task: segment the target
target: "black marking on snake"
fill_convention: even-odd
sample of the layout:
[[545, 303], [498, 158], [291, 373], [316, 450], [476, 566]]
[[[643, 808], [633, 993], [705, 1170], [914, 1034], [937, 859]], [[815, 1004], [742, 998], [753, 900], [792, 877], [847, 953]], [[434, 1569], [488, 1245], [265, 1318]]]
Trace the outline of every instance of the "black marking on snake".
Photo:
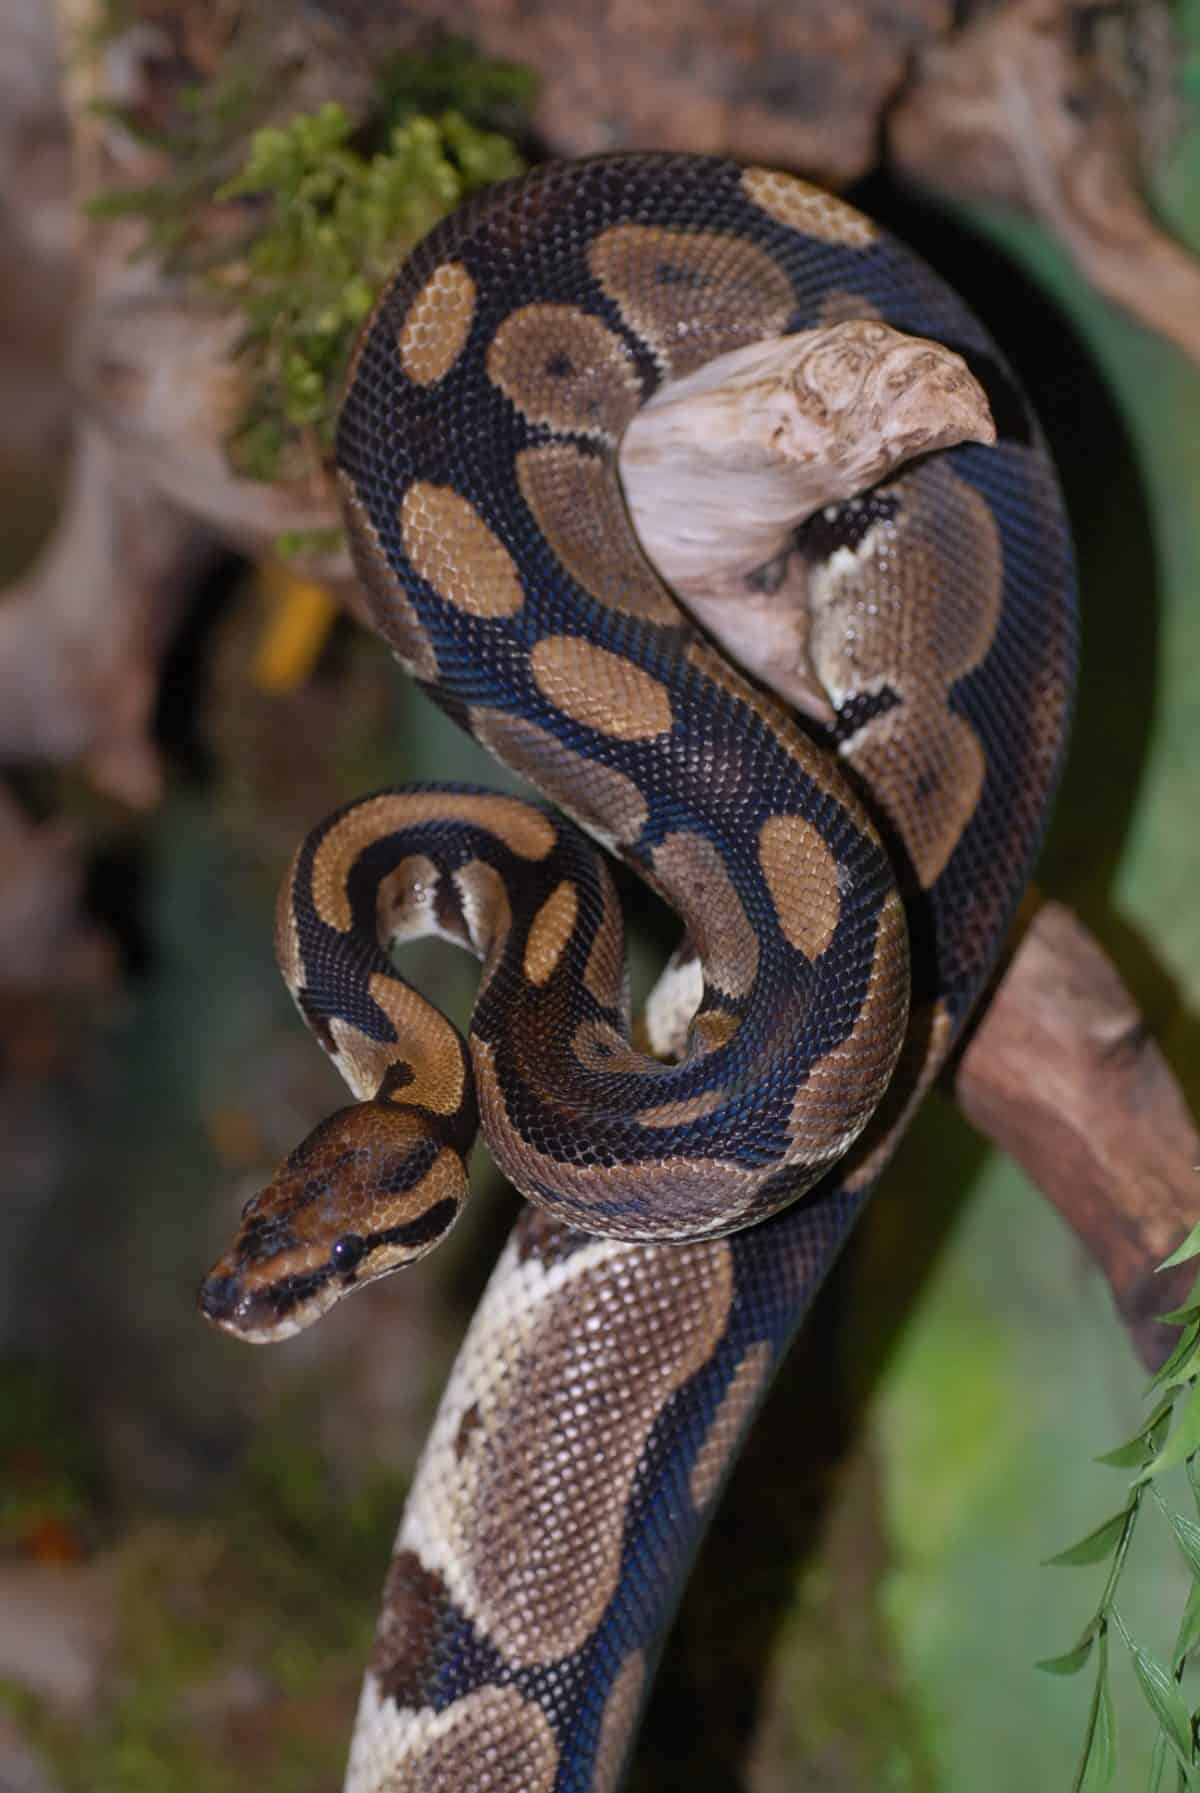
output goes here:
[[902, 700], [897, 692], [890, 686], [884, 686], [875, 691], [856, 693], [842, 704], [831, 727], [823, 731], [823, 736], [839, 747], [850, 740], [868, 724], [877, 720], [898, 706]]
[[[386, 1177], [375, 1179], [374, 1186], [384, 1193], [398, 1195], [416, 1186], [432, 1167], [441, 1149], [440, 1143], [437, 1139], [425, 1138], [415, 1143], [405, 1155], [402, 1161]], [[369, 1161], [370, 1154], [365, 1152], [362, 1156]], [[383, 1235], [372, 1235], [373, 1240]], [[400, 1232], [408, 1230], [401, 1227]]]
[[837, 549], [857, 550], [871, 529], [878, 523], [892, 521], [900, 514], [901, 506], [898, 496], [877, 490], [834, 506], [824, 507], [798, 527], [794, 533], [795, 546], [809, 563], [825, 562]]
[[306, 1023], [327, 1053], [335, 1055], [337, 1047], [329, 1024], [337, 1012], [312, 1000], [307, 987], [297, 993], [296, 1000]]
[[438, 881], [435, 898], [434, 911], [437, 922], [444, 932], [453, 936], [465, 946], [470, 946], [469, 932], [461, 897], [451, 875], [444, 875]]
[[392, 1101], [415, 1081], [415, 1072], [411, 1064], [404, 1060], [396, 1060], [385, 1072], [375, 1092], [374, 1100], [380, 1102]]
[[592, 1236], [566, 1226], [555, 1220], [543, 1209], [529, 1205], [522, 1212], [513, 1234], [519, 1263], [535, 1259], [546, 1268], [565, 1261], [593, 1242]]
[[[448, 1229], [458, 1210], [458, 1203], [446, 1197], [412, 1221], [395, 1227], [372, 1232], [367, 1235], [367, 1248], [372, 1250], [385, 1245], [397, 1245], [405, 1247], [417, 1247], [439, 1237]], [[392, 1192], [401, 1192], [412, 1184], [406, 1182], [396, 1185], [389, 1183], [380, 1185]]]

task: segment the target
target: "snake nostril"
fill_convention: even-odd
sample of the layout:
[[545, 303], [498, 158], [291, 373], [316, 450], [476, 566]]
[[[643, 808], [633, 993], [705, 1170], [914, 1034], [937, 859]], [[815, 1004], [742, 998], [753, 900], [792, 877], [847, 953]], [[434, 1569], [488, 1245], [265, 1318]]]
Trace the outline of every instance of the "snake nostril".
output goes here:
[[203, 1283], [199, 1292], [199, 1305], [206, 1318], [215, 1321], [224, 1321], [232, 1316], [239, 1294], [239, 1280], [233, 1276], [211, 1276]]

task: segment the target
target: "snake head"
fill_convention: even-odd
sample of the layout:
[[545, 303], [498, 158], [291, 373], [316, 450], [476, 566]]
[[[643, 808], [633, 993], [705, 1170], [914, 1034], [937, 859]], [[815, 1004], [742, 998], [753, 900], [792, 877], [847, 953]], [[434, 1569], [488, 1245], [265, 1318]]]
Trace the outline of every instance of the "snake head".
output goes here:
[[199, 1304], [205, 1317], [228, 1332], [253, 1343], [275, 1342], [305, 1328], [349, 1291], [417, 1260], [443, 1238], [461, 1210], [468, 1188], [464, 1162], [456, 1147], [443, 1141], [429, 1115], [411, 1107], [370, 1100], [341, 1109], [320, 1124], [285, 1161], [268, 1186], [246, 1203], [236, 1241], [200, 1285]]

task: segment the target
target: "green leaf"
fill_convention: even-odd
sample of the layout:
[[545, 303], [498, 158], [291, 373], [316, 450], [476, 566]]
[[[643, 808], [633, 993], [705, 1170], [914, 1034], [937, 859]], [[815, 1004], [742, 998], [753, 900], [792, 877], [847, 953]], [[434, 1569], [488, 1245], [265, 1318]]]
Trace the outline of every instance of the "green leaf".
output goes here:
[[1081, 1793], [1098, 1793], [1112, 1784], [1116, 1766], [1115, 1720], [1107, 1677], [1100, 1687], [1096, 1722], [1087, 1759], [1087, 1765], [1081, 1787]]
[[1190, 1769], [1192, 1762], [1192, 1728], [1189, 1710], [1178, 1685], [1169, 1670], [1141, 1646], [1128, 1639], [1137, 1678], [1148, 1703], [1157, 1717], [1163, 1733], [1184, 1768]]
[[1187, 1379], [1187, 1373], [1184, 1367], [1193, 1355], [1200, 1336], [1200, 1318], [1190, 1322], [1182, 1334], [1178, 1343], [1149, 1384], [1150, 1390]]
[[1200, 1221], [1190, 1231], [1173, 1253], [1156, 1266], [1156, 1271], [1161, 1271], [1200, 1255]]
[[1184, 1461], [1200, 1448], [1200, 1385], [1196, 1385], [1191, 1390], [1175, 1425], [1162, 1448], [1142, 1472], [1140, 1480], [1148, 1480]]
[[1182, 1551], [1194, 1576], [1200, 1577], [1200, 1524], [1167, 1507], [1166, 1515]]
[[1149, 1458], [1153, 1457], [1161, 1445], [1173, 1407], [1174, 1397], [1169, 1396], [1160, 1403], [1137, 1434], [1121, 1446], [1096, 1458], [1096, 1462], [1117, 1467], [1139, 1467]]
[[1188, 1323], [1200, 1309], [1200, 1274], [1194, 1280], [1183, 1300], [1175, 1309], [1155, 1316], [1158, 1322], [1181, 1325]]
[[1115, 1723], [1108, 1681], [1107, 1632], [1102, 1630], [1100, 1634], [1100, 1646], [1096, 1682], [1089, 1715], [1083, 1758], [1074, 1785], [1073, 1793], [1100, 1793], [1111, 1784], [1116, 1766], [1116, 1744]]
[[1152, 1754], [1150, 1776], [1148, 1784], [1148, 1793], [1161, 1793], [1162, 1776], [1166, 1765], [1167, 1744], [1163, 1734], [1160, 1730], [1156, 1736]]
[[1173, 1663], [1178, 1668], [1200, 1638], [1200, 1582], [1193, 1582], [1180, 1622], [1173, 1653]]
[[1043, 1560], [1043, 1566], [1078, 1566], [1102, 1561], [1115, 1551], [1127, 1522], [1134, 1509], [1132, 1503], [1104, 1521], [1078, 1542], [1059, 1553]]
[[1094, 1641], [1094, 1634], [1088, 1634], [1080, 1643], [1071, 1650], [1058, 1656], [1037, 1661], [1034, 1666], [1041, 1671], [1059, 1676], [1072, 1676], [1083, 1668], [1089, 1659]]

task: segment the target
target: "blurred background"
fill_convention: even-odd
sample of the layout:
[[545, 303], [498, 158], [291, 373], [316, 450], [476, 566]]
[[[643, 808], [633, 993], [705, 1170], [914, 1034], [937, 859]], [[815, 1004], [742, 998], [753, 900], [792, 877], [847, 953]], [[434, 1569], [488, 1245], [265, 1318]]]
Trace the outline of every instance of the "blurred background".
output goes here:
[[[480, 41], [447, 49], [436, 7], [191, 8], [164, 0], [14, 0], [0, 32], [0, 516], [0, 1651], [0, 1791], [38, 1793], [323, 1793], [336, 1787], [402, 1496], [457, 1344], [516, 1206], [480, 1153], [474, 1205], [443, 1250], [279, 1348], [251, 1351], [203, 1326], [193, 1296], [247, 1197], [344, 1091], [291, 1008], [270, 953], [274, 891], [304, 832], [341, 801], [391, 781], [503, 777], [406, 682], [386, 653], [328, 594], [344, 592], [321, 476], [323, 413], [303, 411], [311, 367], [254, 318], [277, 403], [241, 416], [228, 474], [228, 341], [222, 307], [248, 263], [223, 254], [254, 200], [211, 197], [244, 163], [249, 124], [279, 122], [260, 92], [264, 66], [289, 74], [284, 118], [336, 98], [360, 128], [382, 31], [396, 57], [387, 127], [409, 129], [408, 230], [420, 235], [435, 147], [461, 191], [514, 158], [671, 139], [763, 156], [837, 182], [932, 261], [980, 312], [1030, 390], [1058, 459], [1078, 540], [1085, 626], [1079, 726], [1040, 883], [1076, 908], [1110, 953], [1200, 1111], [1200, 358], [1103, 298], [1069, 231], [1020, 213], [1000, 177], [971, 196], [923, 186], [911, 114], [878, 154], [888, 116], [947, 75], [948, 45], [1006, 9], [909, 5], [814, 10], [746, 6], [715, 49], [706, 6], [665, 6], [653, 28], [659, 97], [643, 92], [637, 9], [598, 8], [588, 51], [540, 10], [454, 9]], [[1071, 1788], [1089, 1689], [1032, 1667], [1075, 1641], [1104, 1571], [1038, 1565], [1121, 1504], [1125, 1479], [1092, 1460], [1137, 1430], [1146, 1382], [1099, 1278], [1043, 1199], [936, 1095], [928, 1104], [770, 1401], [709, 1540], [664, 1666], [631, 1785], [645, 1793], [889, 1789], [950, 1793]], [[1156, 6], [1059, 7], [1088, 69], [1100, 27], [1135, 16], [1146, 42], [1127, 56], [1148, 123], [1143, 174], [1164, 227], [1200, 255], [1200, 4]], [[1168, 1534], [1145, 1525], [1121, 1606], [1133, 1629], [1165, 1656], [1190, 1584]], [[1118, 1787], [1144, 1785], [1155, 1726], [1126, 1663], [1117, 1664]], [[437, 943], [406, 951], [404, 966], [461, 1023], [469, 1011], [475, 966]], [[625, 883], [640, 990], [674, 942], [669, 918]], [[277, 241], [258, 296], [295, 270]], [[433, 149], [411, 120], [441, 119]], [[1167, 278], [1146, 260], [1152, 298]]]

